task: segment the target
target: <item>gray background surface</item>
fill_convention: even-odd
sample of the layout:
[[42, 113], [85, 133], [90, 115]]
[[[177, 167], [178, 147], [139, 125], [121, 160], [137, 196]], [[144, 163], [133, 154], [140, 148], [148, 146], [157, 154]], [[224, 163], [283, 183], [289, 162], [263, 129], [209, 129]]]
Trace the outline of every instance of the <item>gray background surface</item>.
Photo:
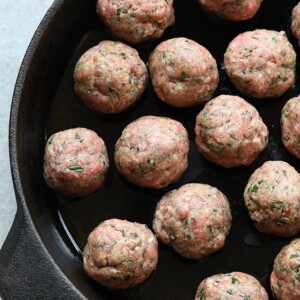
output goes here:
[[0, 53], [1, 57], [0, 70], [0, 103], [1, 107], [0, 112], [0, 161], [1, 169], [0, 192], [0, 249], [12, 224], [16, 210], [16, 205], [11, 176], [8, 151], [8, 132], [10, 108], [14, 87], [20, 66], [26, 50], [35, 31], [46, 12], [53, 2], [53, 0], [0, 0]]

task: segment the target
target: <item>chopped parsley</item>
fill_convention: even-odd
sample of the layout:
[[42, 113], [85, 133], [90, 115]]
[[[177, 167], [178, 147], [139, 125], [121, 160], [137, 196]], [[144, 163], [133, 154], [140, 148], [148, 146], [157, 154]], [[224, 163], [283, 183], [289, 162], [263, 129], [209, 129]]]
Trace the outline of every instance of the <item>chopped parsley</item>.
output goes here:
[[130, 237], [134, 239], [138, 237], [137, 236], [135, 233], [130, 233]]
[[118, 15], [118, 18], [121, 14], [121, 8], [118, 8], [115, 13], [117, 17]]
[[233, 277], [232, 278], [231, 283], [234, 284], [239, 284], [240, 282], [237, 278]]
[[252, 193], [253, 192], [257, 192], [259, 188], [257, 183], [252, 183], [249, 188], [250, 192]]
[[275, 262], [276, 269], [277, 268], [280, 273], [284, 272], [285, 269], [284, 268], [278, 261], [277, 259]]
[[77, 172], [82, 172], [83, 170], [83, 168], [82, 167], [78, 165], [73, 165], [75, 166], [71, 166], [70, 165], [69, 170]]
[[272, 200], [271, 201], [271, 206], [276, 209], [279, 209], [283, 208], [284, 204], [283, 202], [275, 199], [274, 199]]
[[187, 78], [187, 75], [183, 70], [180, 75], [181, 79], [184, 80]]
[[127, 55], [126, 57], [126, 53], [122, 52], [121, 54], [120, 52], [120, 56], [124, 59], [126, 59]]

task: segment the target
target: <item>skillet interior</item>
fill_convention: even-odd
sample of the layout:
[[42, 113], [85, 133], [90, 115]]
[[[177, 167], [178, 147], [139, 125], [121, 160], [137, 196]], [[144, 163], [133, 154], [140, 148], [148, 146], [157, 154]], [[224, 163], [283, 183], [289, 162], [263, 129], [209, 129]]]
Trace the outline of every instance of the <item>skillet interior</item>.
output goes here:
[[[193, 146], [195, 117], [203, 106], [189, 109], [175, 109], [161, 103], [156, 97], [150, 84], [140, 101], [126, 112], [113, 116], [97, 115], [84, 106], [73, 91], [72, 73], [77, 60], [83, 52], [103, 39], [113, 39], [95, 15], [95, 0], [76, 1], [56, 1], [38, 29], [25, 58], [17, 83], [12, 109], [10, 135], [12, 167], [18, 201], [18, 212], [17, 221], [27, 220], [37, 233], [32, 242], [42, 245], [45, 251], [58, 267], [57, 272], [66, 279], [60, 285], [72, 287], [68, 293], [92, 299], [193, 299], [197, 286], [205, 277], [221, 272], [242, 271], [253, 275], [259, 279], [269, 292], [269, 278], [274, 258], [283, 245], [287, 244], [290, 240], [257, 233], [245, 209], [242, 196], [247, 180], [254, 170], [267, 160], [286, 160], [300, 172], [300, 162], [288, 154], [281, 144], [279, 120], [281, 108], [288, 99], [299, 94], [299, 80], [298, 75], [295, 86], [279, 99], [249, 101], [258, 109], [270, 132], [269, 146], [250, 167], [226, 170], [202, 159]], [[87, 278], [83, 271], [80, 252], [84, 246], [89, 232], [103, 220], [114, 217], [145, 223], [151, 228], [152, 219], [156, 204], [165, 192], [186, 182], [202, 182], [218, 187], [229, 199], [233, 215], [232, 228], [224, 248], [219, 252], [198, 262], [186, 260], [175, 254], [171, 249], [160, 244], [159, 262], [156, 272], [144, 284], [127, 291], [108, 291]], [[166, 116], [179, 120], [187, 129], [192, 142], [189, 170], [178, 184], [160, 191], [144, 190], [127, 183], [117, 175], [113, 159], [114, 145], [123, 128], [134, 119], [149, 114]], [[42, 168], [45, 139], [55, 132], [79, 126], [93, 129], [105, 140], [108, 149], [111, 166], [105, 184], [94, 194], [83, 199], [72, 200], [56, 194], [46, 187], [42, 175]], [[175, 0], [176, 25], [168, 30], [160, 40], [137, 47], [143, 60], [147, 61], [150, 52], [160, 41], [173, 37], [186, 36], [208, 48], [217, 61], [220, 74], [220, 83], [215, 95], [224, 94], [239, 94], [228, 80], [222, 67], [223, 55], [228, 44], [238, 33], [259, 28], [285, 30], [298, 53], [298, 46], [289, 29], [291, 9], [298, 1], [274, 0], [265, 0], [259, 13], [252, 20], [239, 23], [222, 23], [210, 20], [203, 14], [195, 0], [187, 4], [183, 1]], [[7, 241], [4, 249], [10, 249]], [[297, 63], [297, 74], [300, 70]], [[33, 256], [36, 250], [32, 247]]]

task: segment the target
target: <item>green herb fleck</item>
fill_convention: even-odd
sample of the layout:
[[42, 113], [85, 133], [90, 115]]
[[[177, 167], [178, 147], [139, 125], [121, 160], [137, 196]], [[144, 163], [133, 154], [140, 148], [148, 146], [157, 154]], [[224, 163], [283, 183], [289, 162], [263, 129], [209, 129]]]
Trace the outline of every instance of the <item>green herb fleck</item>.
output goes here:
[[116, 242], [118, 241], [114, 240], [108, 244], [108, 247], [112, 248], [113, 247], [118, 243]]
[[77, 133], [75, 133], [75, 139], [81, 139], [80, 135]]
[[70, 170], [77, 172], [82, 172], [83, 170], [83, 168], [82, 167], [78, 165], [73, 165], [75, 166], [70, 166], [69, 169]]
[[211, 225], [207, 225], [207, 228], [211, 235], [212, 234], [213, 234], [212, 226]]
[[233, 277], [232, 278], [231, 283], [234, 284], [239, 284], [240, 282], [237, 278]]
[[50, 143], [51, 145], [54, 138], [54, 135], [51, 135], [53, 136], [49, 136], [51, 137], [49, 138], [47, 143], [50, 145]]
[[207, 121], [212, 119], [212, 115], [206, 112], [204, 112], [203, 117], [204, 120]]
[[235, 135], [234, 134], [230, 134], [230, 138], [236, 141], [237, 141], [237, 139]]
[[188, 235], [187, 233], [187, 238], [188, 240], [192, 240], [192, 234], [190, 232]]
[[251, 297], [247, 295], [245, 297], [244, 295], [244, 300], [251, 300]]
[[297, 254], [291, 254], [290, 257], [291, 259], [299, 257], [299, 255]]
[[121, 12], [121, 8], [118, 8], [115, 13], [118, 17], [120, 16]]
[[290, 68], [289, 64], [283, 64], [282, 67], [285, 68]]
[[257, 183], [252, 183], [249, 188], [249, 189], [251, 193], [256, 192], [258, 191], [259, 187]]
[[165, 51], [163, 51], [162, 55], [164, 59], [167, 58], [167, 55]]
[[273, 199], [272, 201], [271, 199], [271, 203], [270, 201], [272, 207], [276, 209], [280, 209], [284, 206], [283, 202], [275, 199]]
[[133, 233], [130, 233], [130, 237], [134, 239], [137, 238], [137, 234]]
[[118, 95], [119, 94], [117, 90], [108, 86], [109, 87], [107, 87], [110, 93], [114, 93]]
[[280, 285], [279, 281], [277, 281], [277, 288], [280, 289], [281, 289], [281, 283]]
[[285, 269], [284, 268], [278, 261], [279, 260], [275, 260], [275, 265], [278, 270], [280, 273], [284, 272]]
[[138, 166], [140, 171], [141, 171], [142, 175], [143, 174], [147, 173], [147, 169], [141, 162]]
[[290, 113], [290, 112], [286, 110], [283, 110], [283, 114], [286, 118]]
[[127, 56], [126, 55], [123, 51], [121, 54], [120, 52], [120, 56], [124, 59], [126, 59]]
[[186, 79], [187, 75], [183, 70], [180, 75], [181, 79], [184, 80]]
[[131, 265], [134, 265], [135, 263], [131, 258], [127, 258], [124, 262]]

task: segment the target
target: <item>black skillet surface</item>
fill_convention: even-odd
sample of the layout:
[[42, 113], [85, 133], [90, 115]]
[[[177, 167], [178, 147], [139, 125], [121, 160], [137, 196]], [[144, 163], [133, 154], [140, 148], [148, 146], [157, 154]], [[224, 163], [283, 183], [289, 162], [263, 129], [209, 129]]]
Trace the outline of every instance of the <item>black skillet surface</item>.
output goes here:
[[[12, 105], [10, 129], [10, 155], [18, 206], [18, 212], [12, 229], [0, 253], [0, 286], [3, 299], [175, 299], [193, 299], [197, 286], [205, 277], [221, 272], [242, 271], [253, 275], [260, 280], [271, 296], [269, 278], [274, 258], [283, 246], [291, 240], [257, 233], [243, 203], [243, 191], [249, 177], [255, 169], [268, 160], [285, 160], [300, 171], [300, 163], [282, 147], [279, 121], [281, 108], [288, 99], [300, 93], [299, 77], [297, 76], [296, 85], [280, 98], [254, 101], [247, 99], [258, 109], [270, 132], [269, 146], [250, 167], [226, 169], [217, 166], [201, 158], [193, 145], [195, 117], [203, 106], [189, 109], [176, 109], [159, 102], [150, 84], [139, 102], [126, 112], [112, 116], [98, 115], [86, 108], [73, 92], [72, 83], [72, 73], [77, 60], [83, 52], [103, 39], [113, 39], [95, 15], [95, 0], [56, 0], [38, 29], [25, 56], [16, 86]], [[197, 261], [193, 261], [181, 258], [170, 248], [160, 244], [158, 268], [147, 281], [139, 286], [126, 291], [108, 291], [85, 276], [82, 266], [81, 252], [89, 232], [103, 220], [114, 217], [147, 224], [150, 229], [156, 204], [164, 193], [187, 182], [208, 183], [220, 189], [229, 198], [233, 216], [232, 228], [222, 251]], [[179, 183], [160, 191], [155, 191], [138, 188], [124, 181], [117, 173], [113, 159], [114, 145], [126, 125], [142, 115], [169, 116], [181, 122], [188, 130], [191, 143], [189, 168]], [[55, 132], [78, 126], [94, 129], [105, 141], [108, 149], [111, 166], [105, 184], [90, 197], [72, 200], [56, 194], [46, 187], [42, 175], [43, 156], [45, 139]], [[289, 29], [291, 9], [299, 1], [277, 0], [265, 0], [259, 12], [252, 20], [238, 23], [226, 23], [211, 19], [202, 12], [196, 0], [187, 1], [175, 0], [176, 25], [169, 29], [159, 41], [136, 46], [145, 62], [158, 42], [169, 38], [182, 36], [195, 40], [207, 48], [217, 60], [220, 73], [220, 84], [215, 94], [238, 94], [227, 78], [222, 65], [224, 52], [229, 42], [239, 33], [258, 28], [284, 30], [299, 54], [299, 48]], [[299, 63], [296, 74], [300, 74]]]

